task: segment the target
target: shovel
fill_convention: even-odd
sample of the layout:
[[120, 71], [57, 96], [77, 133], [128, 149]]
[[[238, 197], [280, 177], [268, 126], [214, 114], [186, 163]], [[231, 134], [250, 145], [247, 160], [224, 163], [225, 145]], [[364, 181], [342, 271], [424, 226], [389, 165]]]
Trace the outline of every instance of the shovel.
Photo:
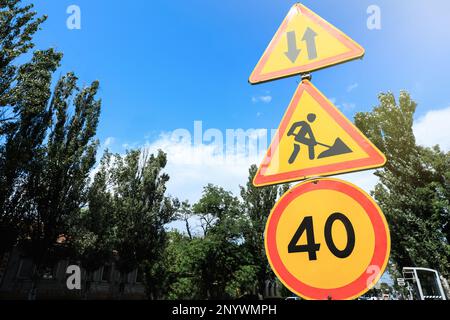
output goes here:
[[334, 144], [331, 146], [322, 143], [316, 142], [320, 145], [328, 148], [329, 149], [325, 151], [320, 154], [317, 159], [320, 159], [335, 156], [349, 153], [354, 152], [339, 138], [337, 138]]

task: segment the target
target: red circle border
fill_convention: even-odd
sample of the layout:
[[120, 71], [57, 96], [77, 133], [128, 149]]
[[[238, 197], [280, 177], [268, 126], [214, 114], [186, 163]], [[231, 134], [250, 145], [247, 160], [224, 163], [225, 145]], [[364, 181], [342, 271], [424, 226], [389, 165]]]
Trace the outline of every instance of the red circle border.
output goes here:
[[341, 300], [350, 299], [358, 296], [368, 290], [368, 278], [374, 275], [366, 272], [361, 275], [354, 281], [342, 287], [329, 289], [316, 288], [303, 283], [290, 273], [282, 262], [277, 249], [276, 234], [278, 224], [282, 214], [288, 205], [299, 196], [308, 192], [319, 190], [331, 190], [343, 193], [349, 196], [360, 204], [368, 215], [373, 225], [375, 237], [375, 243], [374, 252], [369, 266], [374, 265], [380, 268], [380, 274], [383, 272], [388, 260], [390, 242], [388, 238], [389, 230], [383, 214], [377, 205], [373, 202], [371, 198], [361, 190], [346, 182], [334, 179], [319, 179], [301, 184], [288, 191], [276, 205], [272, 211], [267, 223], [266, 232], [266, 245], [267, 255], [270, 262], [276, 273], [288, 287], [303, 297], [310, 299], [322, 300], [326, 299]]

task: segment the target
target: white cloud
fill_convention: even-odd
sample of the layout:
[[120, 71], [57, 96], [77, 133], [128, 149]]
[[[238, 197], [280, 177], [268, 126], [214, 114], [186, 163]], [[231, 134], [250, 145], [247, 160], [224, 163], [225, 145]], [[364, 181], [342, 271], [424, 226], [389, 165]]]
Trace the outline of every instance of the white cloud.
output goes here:
[[142, 142], [137, 141], [133, 141], [135, 142], [124, 143], [121, 145], [122, 149], [126, 150], [130, 150], [140, 148], [142, 146]]
[[[170, 177], [168, 185], [168, 193], [182, 200], [188, 199], [193, 204], [200, 198], [204, 186], [210, 183], [218, 185], [227, 190], [232, 191], [235, 195], [239, 195], [239, 185], [244, 185], [247, 180], [249, 167], [253, 164], [258, 164], [261, 160], [266, 150], [258, 147], [258, 141], [264, 141], [267, 130], [255, 130], [253, 134], [249, 136], [245, 146], [237, 144], [235, 151], [227, 154], [217, 149], [215, 144], [207, 144], [193, 145], [190, 140], [176, 141], [168, 134], [164, 134], [156, 141], [146, 145], [146, 149], [150, 152], [155, 152], [160, 149], [167, 153], [168, 159], [166, 170]], [[249, 149], [255, 150], [255, 152], [249, 152]]]
[[344, 110], [348, 111], [353, 109], [357, 106], [354, 103], [344, 102], [340, 105], [343, 107], [340, 107]]
[[414, 128], [414, 133], [416, 137], [418, 144], [425, 146], [433, 146], [439, 144], [443, 150], [450, 151], [450, 107], [446, 108], [437, 110], [432, 110], [427, 113], [422, 117], [415, 121]]
[[104, 148], [108, 148], [109, 147], [113, 144], [114, 144], [115, 140], [115, 138], [113, 137], [107, 137], [104, 142], [103, 144]]
[[347, 102], [340, 102], [339, 104], [337, 98], [333, 97], [329, 99], [331, 103], [341, 110], [348, 111], [352, 110], [357, 106], [353, 103]]
[[364, 171], [351, 173], [338, 176], [337, 177], [341, 179], [349, 182], [354, 184], [370, 194], [370, 192], [374, 190], [374, 188], [378, 181], [378, 176], [377, 178], [374, 174], [375, 170], [367, 170], [369, 171]]
[[347, 87], [347, 92], [349, 93], [356, 89], [356, 87], [357, 89], [359, 85], [358, 83], [354, 83], [350, 85]]
[[259, 96], [254, 96], [252, 97], [252, 101], [253, 103], [257, 103], [259, 102], [267, 104], [271, 102], [273, 98], [272, 97], [271, 95], [263, 95]]
[[272, 100], [272, 96], [268, 96], [270, 95], [266, 96], [260, 96], [259, 98], [261, 102], [266, 103], [270, 103]]

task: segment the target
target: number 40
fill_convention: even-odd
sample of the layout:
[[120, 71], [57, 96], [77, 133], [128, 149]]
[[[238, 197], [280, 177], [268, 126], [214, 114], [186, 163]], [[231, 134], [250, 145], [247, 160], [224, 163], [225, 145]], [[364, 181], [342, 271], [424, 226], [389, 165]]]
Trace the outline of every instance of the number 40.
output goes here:
[[[325, 224], [324, 233], [326, 243], [330, 251], [337, 257], [342, 259], [350, 256], [353, 251], [355, 244], [355, 235], [353, 227], [349, 219], [341, 213], [333, 213], [327, 220]], [[288, 253], [295, 253], [308, 252], [309, 260], [317, 260], [316, 252], [320, 250], [320, 244], [315, 242], [313, 223], [313, 217], [307, 215], [303, 220], [293, 237], [288, 246]], [[342, 222], [347, 232], [347, 246], [342, 250], [338, 249], [333, 241], [332, 232], [332, 228], [335, 221], [338, 220]], [[307, 241], [307, 245], [298, 245], [297, 243], [306, 230]]]

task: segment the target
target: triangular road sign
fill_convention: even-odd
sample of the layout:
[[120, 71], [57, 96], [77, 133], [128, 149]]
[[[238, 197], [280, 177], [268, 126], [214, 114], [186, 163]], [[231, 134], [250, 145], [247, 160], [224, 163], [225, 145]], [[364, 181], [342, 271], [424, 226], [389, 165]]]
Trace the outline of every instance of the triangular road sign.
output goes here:
[[359, 58], [364, 55], [364, 49], [341, 31], [301, 4], [295, 4], [291, 9], [276, 33], [254, 70], [249, 79], [250, 83], [254, 84], [298, 74], [305, 73]]
[[302, 180], [310, 177], [323, 176], [382, 167], [386, 162], [386, 157], [315, 87], [308, 80], [304, 80], [299, 86], [290, 104], [268, 151], [254, 179], [254, 186], [263, 186]]

